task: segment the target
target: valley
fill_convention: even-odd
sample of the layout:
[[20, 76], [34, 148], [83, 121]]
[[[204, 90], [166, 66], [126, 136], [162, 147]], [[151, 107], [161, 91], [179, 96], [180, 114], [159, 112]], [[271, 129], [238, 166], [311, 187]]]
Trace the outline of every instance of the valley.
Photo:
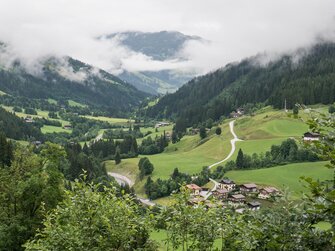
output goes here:
[[[219, 136], [212, 131], [205, 140], [201, 140], [199, 135], [186, 135], [177, 143], [169, 145], [162, 153], [154, 155], [139, 155], [137, 158], [125, 159], [117, 166], [113, 161], [106, 161], [106, 166], [108, 170], [118, 173], [130, 178], [135, 183], [134, 187], [137, 194], [144, 196], [144, 180], [139, 179], [138, 161], [143, 157], [147, 157], [155, 168], [151, 176], [154, 179], [168, 179], [176, 167], [179, 171], [191, 174], [195, 174], [201, 171], [203, 167], [212, 167], [214, 170], [219, 164], [214, 164], [226, 158], [231, 151], [231, 140], [234, 138], [229, 129], [229, 120], [218, 125], [222, 128], [222, 134]], [[241, 141], [236, 141], [236, 150], [227, 161], [236, 159], [238, 149], [242, 149], [245, 154], [251, 155], [255, 153], [260, 154], [270, 150], [272, 145], [280, 145], [285, 139], [292, 138], [301, 143], [303, 134], [308, 131], [307, 120], [310, 119], [311, 114], [309, 110], [302, 111], [297, 119], [293, 117], [291, 111], [286, 113], [282, 110], [275, 110], [269, 107], [265, 107], [252, 116], [246, 116], [236, 119], [234, 130], [239, 138], [244, 139]], [[246, 171], [227, 171], [226, 176], [241, 184], [251, 182], [261, 185], [271, 185], [283, 190], [287, 189], [290, 194], [290, 198], [299, 199], [302, 195], [302, 191], [306, 191], [303, 183], [298, 179], [302, 176], [312, 177], [316, 179], [326, 180], [331, 178], [332, 171], [325, 167], [326, 162], [315, 162], [311, 163], [295, 163], [282, 166]], [[323, 105], [317, 109], [323, 109]], [[223, 161], [222, 166], [226, 165]]]
[[[76, 44], [60, 43], [68, 50], [45, 51], [38, 56], [38, 48], [21, 50], [17, 50], [18, 43], [0, 39], [0, 250], [21, 251], [52, 250], [120, 250], [125, 251], [192, 250], [275, 250], [335, 250], [335, 245], [335, 175], [335, 114], [335, 43], [328, 39], [319, 38], [310, 45], [276, 53], [259, 50], [244, 56], [246, 48], [240, 48], [239, 57], [232, 55], [236, 44], [225, 51], [217, 51], [230, 37], [214, 41], [191, 35], [193, 30], [223, 30], [215, 23], [194, 23], [184, 27], [185, 33], [172, 30], [123, 30], [121, 23], [127, 26], [127, 17], [135, 14], [127, 7], [127, 12], [118, 22], [117, 28], [104, 26], [99, 17], [89, 24], [85, 21], [80, 28], [91, 26], [90, 38], [83, 39], [79, 33]], [[106, 23], [118, 13], [118, 9], [107, 10]], [[160, 10], [147, 16], [165, 16], [164, 11]], [[182, 20], [184, 16], [177, 14], [171, 21]], [[142, 17], [132, 21], [141, 26]], [[54, 47], [58, 39], [47, 44]]]

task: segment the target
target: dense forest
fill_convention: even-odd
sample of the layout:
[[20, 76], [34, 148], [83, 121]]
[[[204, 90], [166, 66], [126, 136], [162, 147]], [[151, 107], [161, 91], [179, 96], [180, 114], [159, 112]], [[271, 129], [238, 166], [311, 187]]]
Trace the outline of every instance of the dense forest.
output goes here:
[[26, 97], [30, 99], [46, 99], [51, 98], [57, 100], [67, 100], [71, 99], [89, 106], [98, 108], [103, 111], [112, 116], [124, 116], [124, 112], [129, 112], [131, 108], [138, 105], [148, 95], [138, 90], [131, 85], [108, 73], [102, 70], [98, 70], [91, 66], [71, 58], [60, 59], [50, 58], [43, 63], [43, 67], [40, 73], [32, 75], [21, 66], [19, 62], [9, 69], [0, 67], [0, 90], [6, 93], [18, 97]]
[[26, 123], [24, 120], [9, 112], [0, 107], [0, 131], [4, 132], [5, 133], [7, 137], [18, 140], [39, 140], [43, 139], [43, 136], [39, 128], [34, 125], [35, 124], [30, 123]]
[[173, 118], [171, 119], [183, 118], [186, 122], [188, 126], [197, 124], [209, 119], [218, 120], [222, 116], [227, 116], [234, 110], [245, 105], [262, 103], [272, 105], [276, 108], [284, 108], [284, 103], [286, 98], [288, 108], [292, 108], [297, 103], [309, 105], [318, 103], [329, 104], [335, 102], [335, 75], [334, 71], [335, 67], [335, 43], [323, 43], [315, 46], [308, 51], [301, 50], [296, 52], [295, 56], [284, 56], [278, 60], [271, 62], [265, 66], [260, 65], [257, 57], [246, 59], [236, 64], [230, 64], [223, 68], [203, 76], [195, 78], [179, 89], [176, 93], [164, 96], [155, 106], [150, 107], [144, 111], [146, 115], [158, 118]]

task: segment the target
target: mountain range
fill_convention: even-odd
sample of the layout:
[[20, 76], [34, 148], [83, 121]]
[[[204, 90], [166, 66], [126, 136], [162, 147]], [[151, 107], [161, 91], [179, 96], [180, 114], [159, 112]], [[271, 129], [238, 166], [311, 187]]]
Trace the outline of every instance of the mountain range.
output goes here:
[[[143, 54], [155, 60], [159, 61], [172, 60], [183, 61], [186, 59], [178, 54], [183, 48], [188, 41], [203, 41], [205, 40], [198, 36], [191, 36], [183, 34], [179, 32], [172, 31], [148, 32], [131, 31], [127, 32], [113, 33], [103, 37], [106, 39], [119, 39], [121, 45], [132, 51]], [[143, 71], [132, 72], [125, 70], [118, 76], [122, 79], [130, 83], [140, 90], [153, 94], [162, 94], [175, 92], [182, 85], [195, 76], [195, 72], [184, 72], [176, 70]]]

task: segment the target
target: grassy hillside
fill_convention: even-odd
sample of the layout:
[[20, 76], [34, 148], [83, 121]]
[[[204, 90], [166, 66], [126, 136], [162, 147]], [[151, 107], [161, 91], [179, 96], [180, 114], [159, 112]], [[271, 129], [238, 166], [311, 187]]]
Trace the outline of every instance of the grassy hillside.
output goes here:
[[[187, 136], [183, 137], [181, 141], [175, 144], [170, 144], [163, 153], [154, 155], [148, 155], [145, 157], [148, 157], [155, 167], [153, 174], [153, 178], [168, 178], [175, 167], [178, 167], [181, 172], [194, 173], [201, 171], [202, 167], [206, 166], [225, 158], [231, 150], [231, 147], [229, 142], [232, 137], [229, 131], [228, 124], [226, 123], [222, 125], [222, 135], [218, 136], [214, 134], [207, 139], [201, 142], [199, 135]], [[121, 173], [125, 175], [134, 172], [138, 172], [138, 168], [137, 165], [140, 158], [145, 156], [140, 156], [138, 158], [126, 159], [122, 160], [121, 165], [115, 166], [114, 161], [109, 161], [107, 167], [111, 170]], [[134, 173], [130, 175], [134, 177]]]

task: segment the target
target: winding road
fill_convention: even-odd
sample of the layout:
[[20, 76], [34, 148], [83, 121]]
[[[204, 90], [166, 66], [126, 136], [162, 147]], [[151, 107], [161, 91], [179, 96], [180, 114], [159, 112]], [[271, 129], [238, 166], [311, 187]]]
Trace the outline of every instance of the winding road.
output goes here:
[[[229, 123], [229, 125], [230, 131], [234, 138], [230, 141], [232, 147], [230, 152], [226, 158], [213, 164], [207, 167], [210, 169], [215, 166], [224, 162], [230, 158], [234, 153], [236, 149], [235, 143], [238, 141], [242, 141], [237, 136], [234, 131], [234, 124], [235, 120]], [[135, 184], [134, 183], [133, 181], [127, 177], [118, 173], [110, 172], [107, 174], [113, 177], [114, 177], [117, 182], [121, 185], [123, 185], [128, 184], [130, 188], [131, 187]], [[145, 199], [137, 196], [137, 199], [143, 203], [144, 204], [149, 206], [153, 206], [156, 204], [148, 199]], [[210, 179], [215, 185], [213, 189], [214, 191], [219, 183], [212, 179]]]
[[234, 120], [229, 123], [229, 125], [230, 131], [234, 138], [230, 141], [232, 147], [230, 152], [226, 158], [213, 164], [209, 166], [208, 165], [208, 169], [210, 169], [215, 166], [220, 164], [228, 160], [234, 153], [236, 149], [235, 143], [238, 141], [242, 141], [242, 140], [238, 138], [234, 131], [234, 124], [235, 120]]
[[[114, 177], [116, 181], [117, 181], [119, 185], [123, 185], [127, 184], [130, 188], [131, 187], [134, 185], [134, 182], [130, 179], [127, 177], [117, 173], [112, 172], [108, 172], [108, 175]], [[149, 206], [153, 206], [156, 205], [156, 204], [148, 199], [146, 199], [136, 196], [139, 201], [144, 204]]]

